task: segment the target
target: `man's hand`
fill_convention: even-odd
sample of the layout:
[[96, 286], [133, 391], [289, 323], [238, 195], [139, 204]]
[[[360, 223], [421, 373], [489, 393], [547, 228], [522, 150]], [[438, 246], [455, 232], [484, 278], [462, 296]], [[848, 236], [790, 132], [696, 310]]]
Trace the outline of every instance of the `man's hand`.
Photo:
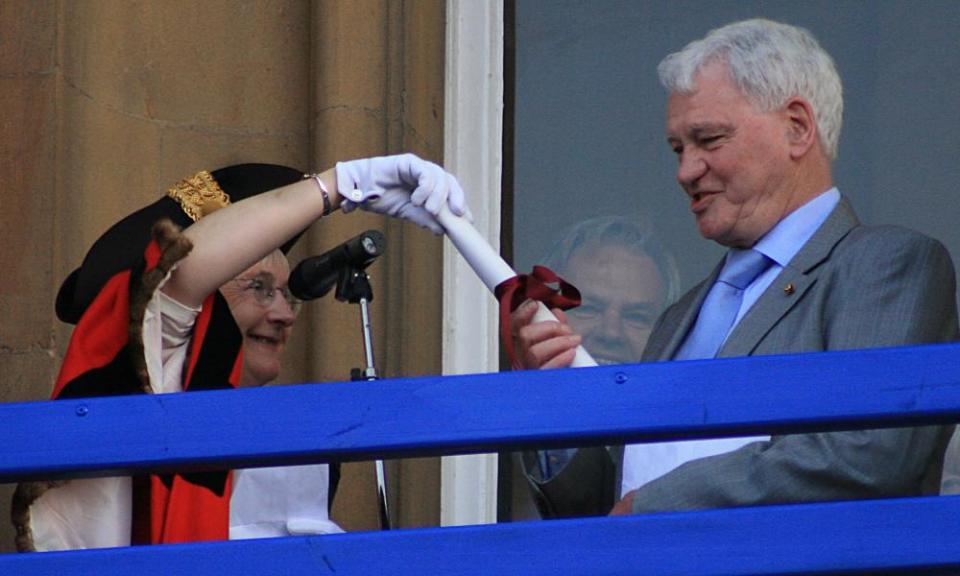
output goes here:
[[619, 501], [614, 505], [609, 514], [610, 516], [633, 515], [633, 501], [636, 490], [629, 492]]
[[336, 168], [338, 193], [343, 197], [342, 210], [347, 213], [358, 207], [365, 210], [409, 220], [438, 234], [443, 234], [443, 229], [435, 218], [446, 204], [455, 215], [470, 217], [463, 190], [455, 177], [436, 164], [423, 160], [412, 154], [362, 159], [337, 163]]
[[581, 341], [581, 336], [573, 332], [563, 311], [558, 309], [551, 310], [559, 321], [551, 321], [531, 323], [539, 304], [532, 301], [526, 301], [511, 314], [511, 325], [513, 333], [516, 356], [521, 365], [513, 368], [542, 369], [570, 367]]

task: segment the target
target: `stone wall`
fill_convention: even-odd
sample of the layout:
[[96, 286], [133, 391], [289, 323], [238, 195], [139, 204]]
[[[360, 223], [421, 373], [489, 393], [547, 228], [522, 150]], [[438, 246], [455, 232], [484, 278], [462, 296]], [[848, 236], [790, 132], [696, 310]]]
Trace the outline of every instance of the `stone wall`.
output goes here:
[[[53, 302], [59, 283], [78, 264], [93, 241], [115, 220], [159, 197], [172, 183], [197, 171], [242, 162], [274, 162], [318, 171], [342, 159], [409, 151], [439, 162], [443, 151], [444, 2], [440, 0], [244, 1], [6, 0], [0, 4], [0, 267], [4, 272], [0, 292], [0, 402], [47, 398], [71, 330], [54, 317]], [[370, 268], [374, 288], [373, 323], [378, 368], [383, 377], [440, 373], [442, 246], [440, 240], [414, 226], [363, 213], [331, 216], [312, 228], [291, 255], [291, 260], [321, 252], [369, 227], [382, 230], [388, 238], [387, 254]], [[363, 364], [357, 309], [329, 298], [307, 306], [297, 324], [285, 364], [285, 382], [345, 380], [351, 367]], [[439, 462], [435, 459], [389, 462], [393, 510], [400, 526], [436, 525], [439, 517]], [[372, 463], [346, 464], [334, 515], [347, 530], [374, 529], [377, 521]], [[12, 550], [12, 531], [6, 521], [0, 522], [0, 551]], [[6, 516], [11, 486], [0, 486], [0, 513]]]

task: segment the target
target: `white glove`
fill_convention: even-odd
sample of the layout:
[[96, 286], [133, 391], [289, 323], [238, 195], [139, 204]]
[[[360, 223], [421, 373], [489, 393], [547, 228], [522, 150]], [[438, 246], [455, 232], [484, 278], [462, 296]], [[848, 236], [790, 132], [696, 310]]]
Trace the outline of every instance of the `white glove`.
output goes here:
[[400, 155], [362, 159], [337, 163], [336, 170], [338, 191], [343, 199], [341, 206], [343, 212], [349, 212], [358, 207], [365, 210], [409, 220], [439, 235], [444, 231], [435, 218], [446, 203], [454, 214], [472, 219], [465, 201], [464, 192], [454, 176], [446, 172], [439, 166], [408, 153]]

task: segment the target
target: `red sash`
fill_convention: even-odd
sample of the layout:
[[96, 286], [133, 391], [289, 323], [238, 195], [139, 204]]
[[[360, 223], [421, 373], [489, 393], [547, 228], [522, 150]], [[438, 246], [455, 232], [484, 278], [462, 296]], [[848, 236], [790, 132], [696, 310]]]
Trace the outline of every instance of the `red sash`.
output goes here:
[[[83, 315], [74, 331], [51, 398], [95, 396], [142, 393], [143, 389], [129, 356], [130, 284], [141, 276], [131, 269], [117, 274], [108, 281]], [[230, 472], [213, 472], [197, 474], [151, 475], [134, 479], [133, 523], [131, 542], [135, 544], [150, 544], [229, 539]], [[183, 390], [235, 387], [239, 379], [241, 360], [239, 331], [233, 339], [210, 336], [211, 345], [206, 344], [213, 323], [223, 330], [237, 331], [226, 303], [214, 293], [204, 303], [196, 322], [183, 383]], [[156, 266], [161, 252], [152, 241], [145, 253], [146, 271]], [[215, 382], [198, 381], [214, 372]]]

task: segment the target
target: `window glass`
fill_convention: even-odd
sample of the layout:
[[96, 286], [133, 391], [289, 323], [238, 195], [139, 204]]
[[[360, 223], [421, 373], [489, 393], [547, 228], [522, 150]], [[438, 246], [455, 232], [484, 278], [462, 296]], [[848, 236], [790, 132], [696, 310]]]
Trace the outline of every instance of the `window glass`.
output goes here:
[[[844, 86], [844, 122], [833, 177], [840, 191], [851, 200], [861, 220], [869, 224], [896, 224], [919, 230], [944, 242], [955, 257], [960, 254], [960, 205], [956, 191], [960, 176], [960, 114], [956, 113], [960, 83], [960, 41], [960, 2], [889, 0], [883, 2], [789, 1], [626, 1], [518, 0], [513, 6], [514, 58], [513, 115], [504, 128], [512, 133], [512, 247], [516, 269], [528, 272], [534, 263], [546, 263], [578, 285], [590, 301], [570, 318], [581, 331], [601, 325], [605, 317], [619, 316], [620, 337], [608, 332], [585, 338], [585, 346], [601, 360], [619, 362], [636, 360], [652, 321], [664, 304], [703, 280], [723, 254], [722, 248], [699, 237], [687, 201], [675, 180], [676, 159], [666, 143], [664, 129], [666, 96], [657, 79], [656, 68], [662, 58], [717, 27], [745, 18], [764, 17], [808, 28], [834, 58]], [[514, 518], [532, 515], [521, 503], [527, 492], [514, 473]], [[657, 255], [645, 261], [624, 247], [633, 244], [653, 245]], [[631, 286], [633, 291], [615, 294], [617, 286]], [[618, 234], [631, 240], [609, 241]]]
[[513, 215], [513, 251], [517, 268], [524, 271], [543, 259], [570, 227], [585, 219], [605, 215], [640, 216], [652, 222], [664, 244], [675, 254], [684, 291], [705, 276], [723, 253], [721, 248], [698, 237], [688, 206], [674, 177], [676, 161], [664, 139], [665, 96], [655, 74], [660, 59], [716, 27], [737, 20], [759, 16], [807, 27], [834, 58], [844, 84], [845, 108], [839, 155], [834, 167], [834, 182], [852, 201], [862, 221], [872, 224], [898, 224], [917, 229], [944, 242], [954, 255], [960, 254], [960, 228], [955, 222], [960, 212], [955, 190], [960, 178], [960, 115], [954, 113], [960, 88], [960, 44], [955, 37], [960, 25], [960, 3], [954, 1], [816, 2], [742, 2], [673, 1], [669, 2], [520, 0], [516, 4]]

